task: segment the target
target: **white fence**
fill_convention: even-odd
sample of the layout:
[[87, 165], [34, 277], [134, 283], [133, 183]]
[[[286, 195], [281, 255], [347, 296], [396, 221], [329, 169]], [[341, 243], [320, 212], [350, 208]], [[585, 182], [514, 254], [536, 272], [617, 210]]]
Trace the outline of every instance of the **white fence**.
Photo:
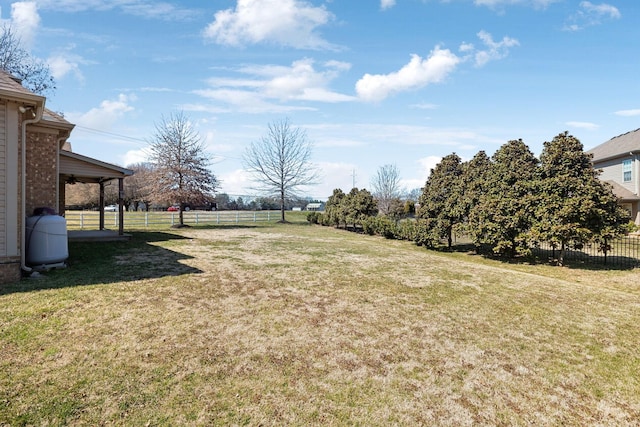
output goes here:
[[[218, 224], [267, 222], [280, 220], [280, 211], [184, 211], [183, 216], [184, 224], [193, 225], [214, 225]], [[124, 211], [124, 229], [140, 229], [168, 227], [179, 223], [179, 212], [130, 212]], [[72, 230], [94, 230], [99, 228], [99, 212], [93, 211], [66, 211], [67, 229]], [[118, 212], [104, 212], [105, 218], [105, 228], [109, 229], [119, 227], [119, 217]]]

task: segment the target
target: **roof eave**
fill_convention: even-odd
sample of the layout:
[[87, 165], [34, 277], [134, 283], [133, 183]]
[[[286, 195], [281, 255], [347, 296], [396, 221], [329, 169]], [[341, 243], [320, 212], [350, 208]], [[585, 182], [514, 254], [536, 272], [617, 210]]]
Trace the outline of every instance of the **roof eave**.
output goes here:
[[43, 108], [45, 103], [45, 97], [35, 94], [27, 92], [16, 91], [3, 89], [0, 89], [0, 99], [4, 99], [16, 102], [34, 106], [38, 108]]
[[60, 150], [60, 155], [66, 156], [72, 158], [79, 160], [99, 166], [116, 171], [117, 171], [125, 176], [130, 176], [134, 174], [133, 170], [122, 167], [92, 158], [85, 156], [72, 152], [64, 150]]
[[616, 155], [611, 155], [606, 157], [598, 158], [592, 158], [592, 162], [593, 164], [597, 163], [616, 159], [621, 158], [628, 157], [629, 155], [633, 155], [640, 154], [640, 150], [633, 150], [628, 152], [615, 154]]

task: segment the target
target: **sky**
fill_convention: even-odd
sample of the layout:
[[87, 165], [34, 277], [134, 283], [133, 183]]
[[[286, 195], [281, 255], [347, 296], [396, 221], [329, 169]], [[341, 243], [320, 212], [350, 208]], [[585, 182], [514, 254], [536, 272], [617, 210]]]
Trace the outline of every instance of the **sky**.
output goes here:
[[304, 196], [324, 201], [335, 189], [372, 188], [371, 183], [381, 166], [392, 164], [400, 171], [402, 189], [409, 191], [423, 186], [432, 168], [445, 156], [454, 152], [467, 161], [482, 149], [490, 156], [507, 141], [521, 138], [538, 157], [544, 142], [567, 130], [589, 149], [617, 135], [639, 128], [640, 116], [640, 3], [634, 0], [589, 1], [555, 0], [91, 0], [43, 0], [16, 2], [0, 0], [0, 19], [21, 37], [24, 46], [33, 56], [47, 62], [58, 87], [47, 98], [46, 106], [76, 125], [69, 140], [75, 152], [124, 167], [144, 160], [158, 123], [173, 114], [183, 112], [202, 139], [222, 192], [235, 196], [257, 196], [242, 159], [248, 146], [266, 136], [268, 125], [284, 120], [304, 130], [313, 147], [312, 164], [321, 172], [318, 184], [301, 190]]

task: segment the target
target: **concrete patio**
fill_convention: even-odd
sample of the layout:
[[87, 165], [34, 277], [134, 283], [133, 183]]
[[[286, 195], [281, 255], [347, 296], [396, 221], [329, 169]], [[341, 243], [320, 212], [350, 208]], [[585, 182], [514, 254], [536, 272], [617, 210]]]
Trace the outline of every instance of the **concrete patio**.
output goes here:
[[68, 242], [96, 242], [119, 241], [127, 241], [131, 239], [131, 234], [119, 234], [118, 231], [110, 230], [69, 230], [67, 232]]

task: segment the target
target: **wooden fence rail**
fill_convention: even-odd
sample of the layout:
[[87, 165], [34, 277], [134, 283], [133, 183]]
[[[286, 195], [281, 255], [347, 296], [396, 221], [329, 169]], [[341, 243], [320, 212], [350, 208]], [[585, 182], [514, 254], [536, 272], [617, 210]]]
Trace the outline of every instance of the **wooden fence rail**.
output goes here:
[[[183, 213], [184, 223], [190, 225], [213, 225], [218, 224], [267, 222], [279, 220], [280, 211], [188, 211]], [[124, 229], [142, 229], [168, 227], [179, 223], [179, 212], [124, 212]], [[66, 211], [65, 215], [68, 230], [95, 230], [99, 228], [99, 212], [93, 211]], [[118, 212], [105, 212], [105, 229], [118, 228], [119, 224]]]

